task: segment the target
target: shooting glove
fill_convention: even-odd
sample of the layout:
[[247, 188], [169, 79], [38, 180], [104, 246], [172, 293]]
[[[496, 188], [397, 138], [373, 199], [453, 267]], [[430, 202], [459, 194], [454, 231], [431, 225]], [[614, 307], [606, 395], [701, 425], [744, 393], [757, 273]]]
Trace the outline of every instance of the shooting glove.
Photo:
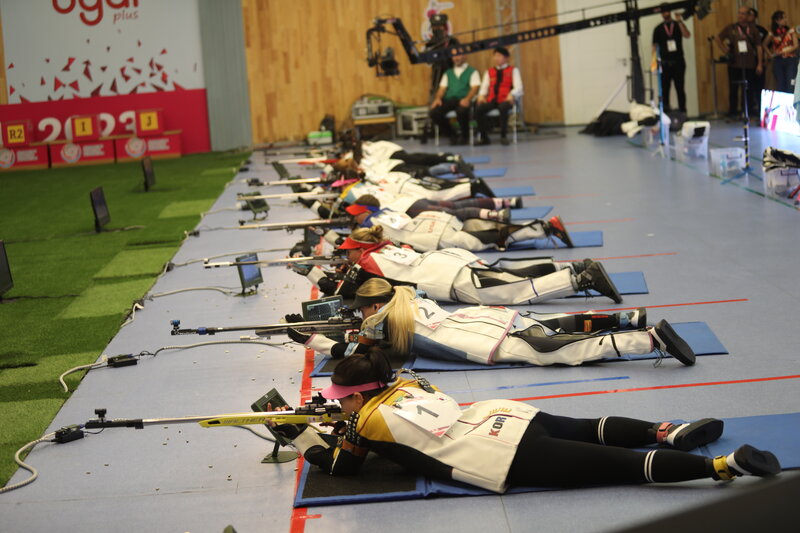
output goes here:
[[311, 248], [309, 244], [305, 241], [300, 241], [295, 244], [291, 249], [289, 253], [290, 257], [294, 257], [311, 256]]
[[360, 279], [361, 269], [360, 265], [353, 265], [348, 269], [343, 278], [343, 280], [338, 290], [338, 294], [341, 294], [346, 297], [354, 296], [356, 291], [360, 284]]
[[311, 265], [295, 262], [289, 264], [289, 268], [295, 272], [303, 276], [307, 276], [314, 267]]
[[295, 313], [293, 314], [289, 314], [285, 315], [284, 320], [287, 323], [292, 323], [303, 322], [304, 318], [299, 314]]
[[311, 335], [303, 333], [291, 327], [287, 329], [287, 334], [290, 338], [293, 341], [301, 344], [305, 344], [311, 337]]
[[294, 440], [309, 426], [306, 424], [282, 424], [271, 428], [277, 433], [289, 440]]

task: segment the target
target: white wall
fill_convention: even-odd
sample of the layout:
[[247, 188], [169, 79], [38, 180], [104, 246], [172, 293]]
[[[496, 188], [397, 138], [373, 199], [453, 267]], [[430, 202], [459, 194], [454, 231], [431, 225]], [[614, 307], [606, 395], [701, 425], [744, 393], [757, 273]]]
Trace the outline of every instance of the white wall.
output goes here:
[[[560, 35], [561, 67], [565, 125], [589, 123], [630, 72], [630, 47], [624, 21], [595, 28], [581, 30]], [[685, 87], [687, 95], [687, 109], [690, 116], [697, 114], [697, 85], [695, 67], [694, 41], [690, 38], [683, 41], [687, 66]], [[646, 87], [649, 87], [648, 73], [651, 57], [652, 30], [662, 19], [657, 15], [651, 15], [640, 19], [640, 53]], [[557, 7], [559, 13], [606, 4], [607, 0], [558, 0]], [[618, 3], [606, 7], [589, 9], [585, 11], [587, 18], [624, 10], [624, 4]], [[627, 89], [623, 89], [608, 108], [612, 110], [623, 111], [628, 110]], [[582, 19], [581, 13], [559, 15], [559, 24]], [[642, 0], [639, 7], [649, 7], [661, 2]], [[694, 21], [688, 21], [687, 26], [692, 32]], [[677, 107], [677, 98], [673, 92], [673, 107]]]

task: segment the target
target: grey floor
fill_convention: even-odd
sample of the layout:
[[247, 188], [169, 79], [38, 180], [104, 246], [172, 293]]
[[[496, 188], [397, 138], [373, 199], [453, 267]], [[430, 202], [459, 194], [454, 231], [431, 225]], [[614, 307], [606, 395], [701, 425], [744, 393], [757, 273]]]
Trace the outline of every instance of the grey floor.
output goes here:
[[[428, 374], [429, 379], [461, 402], [500, 397], [521, 398], [609, 391], [605, 393], [535, 400], [537, 407], [559, 414], [586, 418], [613, 414], [650, 419], [746, 416], [800, 411], [800, 379], [620, 392], [612, 390], [742, 380], [799, 374], [798, 353], [794, 336], [799, 288], [796, 274], [800, 253], [797, 210], [753, 194], [761, 185], [757, 179], [725, 185], [705, 173], [703, 161], [685, 164], [663, 159], [621, 137], [596, 139], [566, 128], [564, 137], [539, 136], [509, 147], [459, 148], [462, 153], [492, 155], [491, 167], [508, 167], [506, 177], [489, 181], [498, 185], [533, 184], [538, 196], [525, 199], [527, 205], [552, 205], [573, 230], [604, 230], [604, 247], [551, 251], [556, 259], [603, 258], [608, 271], [644, 270], [651, 293], [626, 297], [621, 306], [604, 299], [567, 299], [534, 307], [538, 312], [649, 306], [650, 320], [707, 321], [731, 354], [703, 357], [691, 369], [669, 359], [656, 369], [651, 361], [600, 364], [574, 368], [538, 368]], [[239, 531], [351, 531], [355, 529], [397, 531], [437, 529], [471, 531], [608, 531], [735, 494], [764, 481], [743, 479], [726, 485], [703, 481], [670, 485], [598, 488], [515, 495], [318, 507], [292, 512], [296, 464], [260, 465], [271, 445], [240, 428], [203, 429], [194, 425], [158, 425], [139, 430], [114, 428], [67, 445], [41, 444], [28, 458], [40, 471], [40, 478], [28, 487], [0, 496], [0, 529], [7, 531], [220, 531], [230, 523]], [[156, 418], [248, 411], [250, 403], [274, 386], [292, 403], [298, 401], [305, 364], [303, 351], [294, 346], [222, 345], [164, 352], [131, 368], [91, 370], [51, 425], [51, 429], [92, 419], [94, 408], [107, 407], [109, 416]], [[121, 330], [105, 350], [110, 355], [210, 340], [206, 337], [170, 335], [169, 320], [180, 319], [184, 327], [274, 322], [310, 296], [310, 284], [284, 268], [267, 268], [259, 295], [242, 298], [211, 292], [189, 292], [148, 301], [134, 323]], [[203, 218], [200, 236], [188, 239], [175, 256], [174, 262], [255, 249], [279, 249], [260, 258], [279, 258], [300, 236], [279, 232], [206, 230], [235, 224], [241, 213], [224, 211]], [[197, 262], [165, 274], [151, 292], [198, 286], [237, 286], [235, 269], [206, 270]], [[800, 138], [752, 130], [754, 156], [770, 145], [800, 152]], [[284, 201], [273, 201], [270, 221], [311, 218], [308, 211]], [[735, 126], [714, 123], [712, 144], [734, 147]], [[272, 169], [255, 153], [251, 171], [238, 177], [276, 178]], [[222, 194], [213, 208], [233, 207], [236, 194], [249, 188], [237, 181]], [[435, 150], [408, 141], [407, 150]], [[314, 388], [326, 385], [324, 377], [313, 381]], [[22, 480], [28, 474], [20, 471], [12, 481]], [[237, 339], [231, 333], [215, 339]]]

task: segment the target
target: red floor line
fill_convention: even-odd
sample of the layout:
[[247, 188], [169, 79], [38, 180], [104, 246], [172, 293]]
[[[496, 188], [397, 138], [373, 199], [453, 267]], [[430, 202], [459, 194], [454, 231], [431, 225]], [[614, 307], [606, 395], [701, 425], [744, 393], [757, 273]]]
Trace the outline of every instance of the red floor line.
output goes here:
[[[314, 367], [314, 351], [306, 348], [304, 356], [304, 363], [300, 388], [300, 403], [302, 404], [307, 400], [311, 400], [312, 381], [311, 374]], [[305, 524], [306, 520], [321, 518], [322, 514], [309, 515], [307, 507], [293, 509], [290, 521], [290, 533], [304, 533]], [[304, 464], [302, 456], [298, 457], [296, 465], [297, 469], [295, 487], [295, 496], [299, 488], [299, 483]], [[314, 300], [318, 298], [319, 294], [318, 288], [315, 286], [311, 289], [310, 299]], [[322, 252], [318, 249], [318, 254]]]
[[[664, 253], [660, 253], [642, 254], [622, 256], [602, 257], [596, 258], [592, 258], [596, 261], [606, 260], [634, 258], [653, 257], [673, 255], [677, 255], [678, 252], [668, 252]], [[566, 259], [562, 260], [558, 260], [558, 262], [574, 262], [583, 261], [583, 259]]]
[[[724, 381], [692, 383], [623, 389], [613, 389], [598, 391], [588, 391], [584, 392], [517, 398], [513, 398], [514, 401], [526, 401], [572, 397], [606, 394], [670, 389], [683, 388], [713, 386], [761, 382], [794, 379], [799, 379], [800, 375], [789, 375], [785, 376], [781, 376]], [[458, 404], [462, 406], [470, 405], [476, 402], [470, 402]]]
[[616, 312], [624, 310], [632, 310], [637, 309], [640, 307], [644, 307], [650, 309], [657, 308], [676, 307], [681, 306], [700, 305], [743, 302], [750, 301], [746, 298], [742, 298], [740, 299], [721, 300], [715, 301], [690, 302], [671, 304], [651, 305], [622, 308], [596, 309], [565, 313], [566, 314], [577, 314], [589, 312]]
[[632, 221], [636, 218], [621, 218], [619, 219], [614, 219], [598, 220], [588, 221], [568, 222], [564, 222], [568, 225], [593, 224], [600, 223], [606, 223], [623, 222]]

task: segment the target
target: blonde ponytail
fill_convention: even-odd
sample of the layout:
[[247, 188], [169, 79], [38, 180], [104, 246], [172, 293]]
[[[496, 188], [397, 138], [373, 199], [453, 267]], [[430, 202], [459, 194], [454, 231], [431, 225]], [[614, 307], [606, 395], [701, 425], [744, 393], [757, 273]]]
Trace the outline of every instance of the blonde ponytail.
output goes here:
[[388, 296], [394, 291], [394, 295], [385, 305], [381, 311], [364, 320], [362, 327], [366, 329], [374, 327], [385, 319], [388, 323], [389, 335], [389, 340], [394, 350], [402, 354], [409, 353], [415, 326], [416, 293], [413, 288], [406, 286], [398, 286], [393, 288], [386, 280], [379, 278], [371, 278], [360, 286], [356, 294], [367, 297], [375, 297]]
[[379, 225], [375, 225], [369, 228], [357, 228], [351, 232], [350, 237], [354, 241], [366, 243], [379, 243], [384, 240], [383, 233], [383, 227]]

